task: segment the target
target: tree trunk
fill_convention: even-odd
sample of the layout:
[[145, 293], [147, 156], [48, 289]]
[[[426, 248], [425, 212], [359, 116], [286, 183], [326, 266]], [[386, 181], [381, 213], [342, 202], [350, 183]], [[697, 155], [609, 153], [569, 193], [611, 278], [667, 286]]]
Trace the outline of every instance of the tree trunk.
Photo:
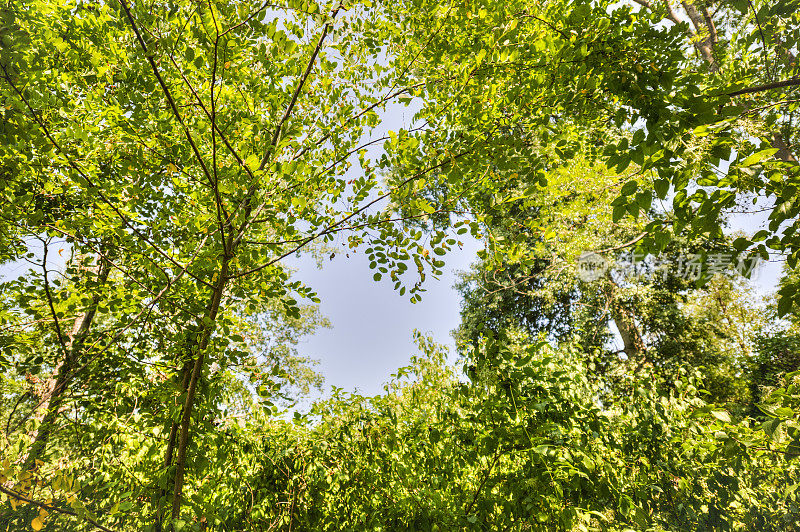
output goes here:
[[623, 351], [627, 356], [629, 361], [638, 360], [637, 371], [646, 361], [646, 351], [643, 339], [638, 327], [635, 322], [635, 318], [628, 308], [621, 302], [619, 296], [620, 288], [608, 272], [606, 277], [611, 286], [609, 310], [623, 343]]
[[[182, 493], [190, 431], [191, 417], [195, 401], [198, 384], [202, 376], [205, 359], [205, 351], [208, 345], [220, 307], [221, 299], [228, 281], [229, 264], [230, 258], [226, 257], [223, 261], [210, 301], [193, 343], [190, 347], [190, 352], [194, 355], [194, 360], [187, 363], [187, 368], [191, 367], [191, 373], [185, 372], [183, 382], [185, 393], [185, 399], [179, 427], [174, 424], [170, 434], [170, 439], [165, 456], [165, 466], [170, 468], [173, 457], [175, 458], [175, 467], [173, 487], [172, 510], [172, 521], [179, 519], [182, 502]], [[156, 525], [157, 529], [161, 528], [162, 513], [159, 502]], [[173, 445], [177, 436], [177, 448]], [[170, 524], [167, 528], [171, 530], [174, 526]]]
[[[55, 425], [59, 412], [63, 405], [67, 388], [72, 377], [72, 372], [76, 365], [77, 360], [84, 345], [101, 299], [100, 293], [95, 291], [88, 308], [76, 318], [71, 332], [68, 338], [66, 354], [57, 367], [55, 377], [49, 380], [42, 395], [43, 404], [41, 409], [43, 413], [40, 424], [23, 466], [23, 470], [36, 469], [36, 460], [41, 460], [46, 450], [51, 436], [55, 429]], [[97, 284], [106, 285], [111, 268], [111, 263], [101, 258], [97, 274]]]
[[694, 42], [693, 43], [703, 58], [708, 63], [710, 71], [715, 72], [719, 70], [719, 66], [714, 57], [713, 48], [716, 38], [716, 29], [710, 17], [706, 18], [699, 12], [692, 0], [681, 2], [695, 29], [696, 33], [690, 36]]
[[[167, 474], [173, 462], [174, 450], [180, 424], [173, 420], [171, 424], [170, 432], [168, 438], [164, 461], [164, 469]], [[167, 488], [161, 488], [157, 490], [154, 502], [154, 506], [156, 510], [154, 524], [154, 528], [155, 532], [162, 532], [163, 522], [163, 515], [161, 501], [167, 494]], [[186, 393], [193, 367], [191, 361], [187, 361], [182, 368], [179, 386], [180, 396]]]
[[644, 355], [644, 344], [640, 333], [630, 312], [616, 300], [610, 305], [611, 314], [623, 342], [624, 349], [623, 350], [630, 360], [637, 360]]

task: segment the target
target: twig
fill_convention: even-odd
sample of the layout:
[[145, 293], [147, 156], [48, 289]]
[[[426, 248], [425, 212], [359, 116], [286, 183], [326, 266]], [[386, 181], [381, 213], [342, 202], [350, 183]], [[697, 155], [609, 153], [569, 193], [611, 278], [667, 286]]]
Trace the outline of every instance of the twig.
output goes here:
[[43, 503], [29, 498], [13, 490], [0, 485], [0, 491], [13, 498], [39, 507], [51, 511], [84, 519], [99, 529], [104, 532], [115, 532], [115, 531], [104, 526], [89, 517], [85, 515], [79, 515], [75, 512]]
[[648, 232], [643, 232], [632, 240], [623, 244], [616, 246], [607, 248], [600, 250], [595, 251], [595, 253], [603, 253], [611, 251], [614, 251], [628, 247], [638, 242], [647, 236]]

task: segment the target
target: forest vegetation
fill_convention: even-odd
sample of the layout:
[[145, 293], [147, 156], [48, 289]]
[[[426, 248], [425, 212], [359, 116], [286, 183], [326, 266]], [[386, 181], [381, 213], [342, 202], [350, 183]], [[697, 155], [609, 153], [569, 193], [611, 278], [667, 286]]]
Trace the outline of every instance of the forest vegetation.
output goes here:
[[[1, 0], [0, 13], [0, 530], [103, 531], [687, 530], [800, 530], [800, 257], [799, 0], [274, 0]], [[373, 282], [390, 284], [399, 296], [417, 303], [447, 267], [448, 254], [470, 238], [482, 247], [456, 286], [462, 301], [455, 354], [415, 331], [418, 350], [376, 397], [336, 390], [303, 403], [324, 381], [299, 341], [327, 323], [316, 292], [288, 262], [300, 252], [343, 261], [355, 250], [369, 258]], [[750, 281], [759, 260], [782, 265], [768, 295]], [[402, 110], [415, 118], [399, 129], [392, 117]]]

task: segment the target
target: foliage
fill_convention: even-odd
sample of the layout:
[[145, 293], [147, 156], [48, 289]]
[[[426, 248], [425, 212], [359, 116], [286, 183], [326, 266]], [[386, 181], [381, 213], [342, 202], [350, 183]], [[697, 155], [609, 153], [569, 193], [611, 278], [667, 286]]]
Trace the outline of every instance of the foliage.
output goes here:
[[[0, 412], [4, 426], [0, 464], [0, 523], [6, 529], [122, 530], [397, 529], [797, 529], [798, 382], [796, 373], [797, 229], [797, 2], [727, 2], [604, 2], [529, 1], [445, 3], [434, 0], [263, 3], [257, 2], [28, 0], [0, 5], [0, 263], [31, 268], [0, 284]], [[283, 263], [298, 252], [364, 247], [375, 281], [390, 281], [401, 296], [420, 301], [426, 276], [443, 272], [445, 254], [468, 235], [486, 240], [478, 266], [462, 286], [465, 302], [459, 345], [463, 376], [428, 338], [417, 337], [422, 352], [377, 397], [365, 398], [340, 391], [289, 420], [280, 411], [321, 382], [296, 343], [325, 322], [316, 311], [317, 295]], [[675, 275], [579, 279], [575, 260], [588, 249], [610, 257], [622, 248], [667, 257], [699, 252], [706, 272], [694, 286]], [[719, 251], [786, 257], [789, 268], [774, 309], [756, 306], [742, 284], [710, 274], [709, 254]], [[768, 213], [768, 227], [753, 234], [727, 235], [725, 217], [750, 201]], [[419, 110], [407, 127], [387, 132], [386, 117], [399, 104]], [[610, 349], [615, 327], [624, 349]]]
[[[748, 529], [787, 530], [798, 525], [793, 486], [798, 482], [797, 465], [791, 459], [792, 445], [777, 427], [771, 436], [749, 422], [733, 423], [726, 411], [706, 404], [697, 395], [698, 378], [684, 376], [669, 393], [658, 380], [627, 380], [625, 393], [637, 400], [610, 409], [602, 407], [576, 350], [521, 345], [512, 335], [486, 346], [499, 351], [495, 366], [479, 368], [466, 384], [445, 361], [445, 353], [428, 339], [417, 337], [422, 352], [387, 385], [385, 394], [369, 398], [340, 392], [315, 406], [308, 419], [288, 421], [257, 419], [227, 425], [209, 445], [209, 462], [221, 461], [214, 480], [217, 507], [229, 508], [225, 514], [204, 513], [201, 518], [221, 530], [268, 528], [326, 530], [392, 530], [599, 529]], [[786, 407], [796, 401], [796, 390], [785, 389], [771, 399]], [[223, 463], [238, 464], [225, 472]]]

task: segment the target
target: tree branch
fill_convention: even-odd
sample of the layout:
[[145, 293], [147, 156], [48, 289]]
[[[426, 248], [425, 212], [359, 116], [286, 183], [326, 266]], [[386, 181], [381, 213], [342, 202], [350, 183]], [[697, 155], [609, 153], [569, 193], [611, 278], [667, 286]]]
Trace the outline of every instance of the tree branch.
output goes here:
[[150, 65], [154, 75], [162, 89], [174, 115], [182, 127], [189, 143], [207, 179], [213, 186], [213, 179], [195, 143], [190, 131], [184, 122], [170, 91], [159, 71], [153, 56], [148, 49], [146, 44], [136, 24], [126, 0], [118, 0], [126, 14], [130, 25]]
[[727, 93], [727, 95], [732, 97], [747, 94], [751, 94], [775, 89], [779, 88], [799, 86], [800, 84], [800, 76], [796, 76], [785, 80], [759, 85]]
[[[58, 152], [65, 156], [68, 166], [72, 168], [100, 198], [119, 218], [124, 225], [156, 252], [179, 269], [187, 269], [179, 263], [163, 250], [144, 234], [122, 213], [120, 209], [102, 190], [76, 162], [71, 159], [69, 155], [55, 139], [46, 124], [39, 116], [23, 93], [12, 80], [5, 66], [0, 62], [0, 67], [3, 71], [3, 76], [27, 108], [47, 139]], [[196, 281], [211, 287], [210, 283], [190, 272], [185, 272]]]
[[59, 343], [62, 349], [62, 353], [65, 358], [69, 357], [69, 350], [63, 335], [59, 319], [55, 310], [48, 275], [47, 265], [48, 247], [48, 242], [43, 239], [43, 259], [42, 263], [44, 287], [49, 309], [55, 326]]
[[0, 491], [13, 498], [53, 512], [76, 517], [84, 519], [97, 528], [104, 532], [115, 532], [115, 531], [104, 526], [85, 515], [81, 516], [75, 512], [43, 503], [29, 498], [22, 494], [13, 490], [0, 485]]
[[[341, 226], [356, 216], [362, 213], [372, 206], [388, 197], [394, 191], [389, 191], [379, 196], [343, 218], [337, 222], [330, 225], [324, 229], [305, 238], [296, 246], [282, 254], [265, 263], [251, 269], [231, 275], [230, 278], [236, 278], [243, 277], [266, 268], [301, 249], [309, 243], [321, 237], [334, 232]], [[426, 169], [408, 178], [396, 186], [394, 190], [399, 189], [434, 170], [440, 168], [465, 155], [471, 152], [467, 151], [454, 155], [449, 159]]]
[[628, 247], [635, 244], [647, 236], [650, 233], [644, 232], [636, 237], [632, 240], [623, 244], [616, 246], [594, 251], [596, 253], [603, 253], [611, 251], [614, 251]]

